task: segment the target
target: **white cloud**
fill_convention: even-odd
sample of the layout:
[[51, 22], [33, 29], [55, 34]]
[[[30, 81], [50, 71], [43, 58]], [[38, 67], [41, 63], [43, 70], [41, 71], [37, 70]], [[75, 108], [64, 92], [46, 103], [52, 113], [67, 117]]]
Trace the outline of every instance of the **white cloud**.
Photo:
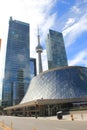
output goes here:
[[82, 16], [81, 17], [77, 22], [70, 26], [66, 28], [63, 32], [64, 38], [65, 36], [66, 46], [70, 46], [71, 44], [75, 42], [75, 41], [83, 32], [87, 31], [87, 13]]
[[83, 63], [85, 67], [86, 65], [87, 67], [87, 49], [85, 50], [84, 50], [75, 55], [75, 57], [73, 59], [69, 60], [69, 65], [79, 65]]
[[73, 6], [72, 9], [73, 12], [76, 13], [80, 13], [80, 9], [76, 6]]
[[62, 29], [64, 30], [68, 27], [72, 25], [75, 21], [75, 19], [73, 18], [69, 18], [66, 23], [64, 28]]
[[69, 5], [69, 1], [63, 0], [61, 0], [62, 3], [66, 5]]
[[41, 29], [44, 35], [45, 34], [46, 34], [51, 27], [55, 24], [56, 20], [56, 13], [55, 13], [51, 15], [44, 20], [44, 27], [43, 25]]

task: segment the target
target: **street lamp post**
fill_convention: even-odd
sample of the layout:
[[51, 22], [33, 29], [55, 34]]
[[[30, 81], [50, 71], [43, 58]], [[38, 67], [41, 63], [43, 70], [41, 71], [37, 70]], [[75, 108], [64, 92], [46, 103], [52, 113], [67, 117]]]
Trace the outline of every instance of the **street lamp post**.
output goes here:
[[37, 118], [37, 104], [35, 100], [35, 118]]

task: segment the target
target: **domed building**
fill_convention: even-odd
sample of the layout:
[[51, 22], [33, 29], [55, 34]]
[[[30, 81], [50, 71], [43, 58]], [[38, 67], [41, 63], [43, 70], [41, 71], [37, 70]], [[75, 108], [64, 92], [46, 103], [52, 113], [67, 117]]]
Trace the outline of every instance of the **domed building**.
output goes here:
[[70, 99], [77, 98], [77, 99], [81, 97], [87, 96], [87, 68], [83, 67], [76, 66], [73, 66], [69, 67], [64, 67], [60, 69], [58, 69], [56, 68], [42, 73], [33, 78], [30, 84], [30, 86], [26, 94], [21, 103], [21, 104], [27, 102], [34, 100], [41, 99], [61, 99], [62, 100], [66, 99]]
[[87, 101], [87, 68], [85, 67], [75, 66], [71, 66], [69, 67], [57, 68], [46, 71], [34, 77], [31, 81], [30, 85], [26, 94], [20, 104], [18, 105], [5, 108], [5, 112], [6, 111], [8, 115], [14, 115], [12, 114], [18, 115], [29, 116], [33, 116], [36, 114], [39, 116], [47, 116], [56, 115], [56, 112], [60, 110], [68, 110], [73, 107], [73, 103], [83, 103]]

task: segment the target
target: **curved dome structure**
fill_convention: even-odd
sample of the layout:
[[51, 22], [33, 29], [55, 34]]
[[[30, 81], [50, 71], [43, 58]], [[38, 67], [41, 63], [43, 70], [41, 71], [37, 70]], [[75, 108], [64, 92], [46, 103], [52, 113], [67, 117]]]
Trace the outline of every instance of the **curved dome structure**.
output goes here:
[[87, 69], [86, 67], [72, 66], [70, 67], [64, 67], [60, 69], [56, 68], [56, 69], [49, 70], [42, 73], [33, 78], [31, 82], [28, 90], [25, 96], [21, 102], [22, 103], [28, 102], [33, 100], [42, 99], [65, 99], [76, 98], [80, 98], [86, 96], [87, 96]]

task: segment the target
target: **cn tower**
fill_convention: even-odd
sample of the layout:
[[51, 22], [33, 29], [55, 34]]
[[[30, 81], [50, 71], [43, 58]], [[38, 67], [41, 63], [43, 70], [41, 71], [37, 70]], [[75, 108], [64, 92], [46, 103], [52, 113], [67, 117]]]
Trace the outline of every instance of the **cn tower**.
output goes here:
[[38, 37], [37, 35], [38, 39], [38, 45], [36, 47], [36, 51], [38, 54], [38, 64], [39, 72], [40, 74], [43, 70], [42, 69], [42, 65], [41, 54], [43, 50], [42, 46], [40, 45], [40, 41], [39, 28], [38, 29]]

